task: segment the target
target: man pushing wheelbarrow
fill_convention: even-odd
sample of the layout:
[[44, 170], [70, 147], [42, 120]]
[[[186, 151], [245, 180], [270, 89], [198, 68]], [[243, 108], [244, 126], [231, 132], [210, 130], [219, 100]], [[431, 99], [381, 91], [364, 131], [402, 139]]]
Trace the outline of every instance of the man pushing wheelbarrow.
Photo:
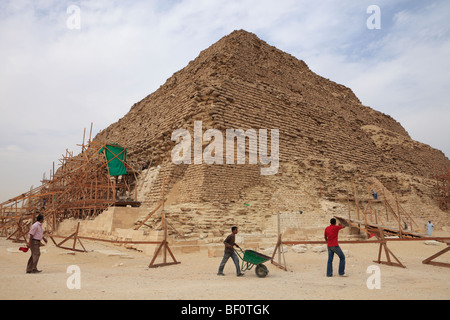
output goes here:
[[234, 225], [231, 230], [232, 230], [232, 232], [224, 241], [225, 246], [224, 255], [219, 267], [218, 274], [216, 275], [224, 276], [223, 270], [224, 270], [225, 265], [230, 257], [231, 257], [234, 263], [236, 268], [236, 272], [237, 276], [241, 276], [245, 275], [241, 272], [239, 264], [239, 259], [234, 250], [234, 246], [239, 247], [235, 242], [235, 236], [238, 232], [238, 228]]
[[[240, 271], [244, 271], [251, 270], [256, 264], [255, 272], [258, 277], [263, 277], [267, 276], [268, 272], [267, 267], [262, 263], [267, 261], [273, 259], [269, 257], [259, 253], [252, 250], [247, 250], [243, 251], [235, 242], [235, 236], [238, 232], [238, 228], [234, 226], [232, 229], [232, 233], [226, 238], [224, 242], [225, 246], [224, 256], [219, 267], [218, 275], [224, 276], [223, 270], [227, 261], [231, 257], [235, 265], [236, 269], [237, 276], [242, 276], [245, 274]], [[234, 248], [235, 245], [241, 251], [242, 257]], [[242, 260], [242, 270], [239, 264], [239, 258], [243, 259]]]

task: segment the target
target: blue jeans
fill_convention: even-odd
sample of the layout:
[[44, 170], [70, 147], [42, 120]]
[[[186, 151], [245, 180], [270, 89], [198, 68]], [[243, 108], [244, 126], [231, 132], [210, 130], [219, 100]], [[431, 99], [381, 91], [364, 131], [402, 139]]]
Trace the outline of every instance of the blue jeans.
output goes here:
[[327, 272], [327, 276], [330, 277], [333, 275], [333, 269], [332, 264], [333, 262], [334, 254], [337, 254], [340, 259], [339, 266], [339, 275], [344, 275], [345, 273], [345, 256], [340, 247], [338, 246], [334, 246], [336, 247], [328, 247], [328, 255]]
[[220, 264], [218, 272], [219, 274], [223, 273], [223, 268], [224, 270], [225, 265], [230, 257], [231, 257], [235, 265], [237, 274], [238, 276], [240, 273], [239, 259], [238, 257], [234, 251], [230, 252], [225, 251], [224, 254], [223, 258]]

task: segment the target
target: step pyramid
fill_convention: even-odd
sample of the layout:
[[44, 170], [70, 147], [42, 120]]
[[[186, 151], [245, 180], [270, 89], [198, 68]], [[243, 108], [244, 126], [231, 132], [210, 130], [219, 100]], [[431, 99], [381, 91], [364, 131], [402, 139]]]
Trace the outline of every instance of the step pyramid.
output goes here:
[[[298, 224], [326, 225], [330, 216], [343, 209], [337, 205], [327, 203], [326, 199], [351, 190], [350, 178], [358, 184], [371, 175], [395, 189], [406, 185], [431, 203], [434, 192], [432, 178], [434, 166], [450, 166], [450, 161], [442, 152], [412, 139], [403, 127], [390, 116], [362, 104], [351, 89], [315, 74], [303, 61], [266, 43], [254, 34], [240, 29], [222, 38], [201, 53], [183, 69], [175, 73], [157, 90], [133, 106], [124, 117], [98, 134], [95, 139], [128, 147], [128, 159], [136, 165], [149, 168], [143, 171], [141, 178], [145, 179], [148, 169], [152, 172], [144, 190], [139, 190], [140, 200], [150, 207], [160, 202], [163, 177], [166, 182], [167, 209], [174, 207], [175, 214], [184, 216], [177, 226], [181, 228], [190, 220], [189, 232], [194, 233], [195, 225], [200, 225], [204, 233], [215, 230], [225, 234], [234, 223], [249, 232], [261, 232], [274, 229], [274, 215], [278, 212], [292, 213], [299, 220]], [[235, 155], [235, 162], [227, 164], [225, 150], [226, 132], [230, 129], [254, 130], [258, 137], [267, 129], [267, 155], [272, 150], [271, 143], [277, 139], [270, 134], [278, 130], [279, 162], [273, 175], [260, 174], [269, 165], [263, 163], [259, 153], [263, 144], [251, 145], [247, 142], [244, 164], [237, 164], [237, 147], [230, 156]], [[196, 127], [201, 136], [211, 128], [223, 134], [222, 145], [215, 135], [216, 147], [211, 155], [223, 150], [223, 164], [207, 164], [203, 158], [197, 165], [194, 150], [204, 151], [212, 142], [201, 140], [196, 146], [194, 141]], [[172, 153], [182, 139], [173, 141], [173, 134], [178, 130], [189, 132], [191, 139], [191, 163], [174, 164]], [[448, 216], [442, 216], [443, 222], [448, 224]], [[251, 157], [256, 155], [256, 163], [251, 163]], [[183, 211], [178, 208], [193, 209]]]

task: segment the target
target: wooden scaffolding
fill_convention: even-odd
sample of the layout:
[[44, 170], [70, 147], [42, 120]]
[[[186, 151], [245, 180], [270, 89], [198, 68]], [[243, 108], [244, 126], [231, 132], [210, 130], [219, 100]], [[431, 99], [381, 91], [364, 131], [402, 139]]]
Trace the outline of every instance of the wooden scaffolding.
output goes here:
[[[346, 201], [348, 205], [348, 217], [340, 216], [334, 216], [340, 223], [346, 226], [352, 227], [367, 235], [367, 240], [359, 240], [339, 241], [340, 244], [379, 244], [378, 258], [372, 262], [392, 266], [407, 268], [388, 247], [387, 243], [391, 241], [416, 241], [433, 240], [446, 243], [447, 247], [422, 261], [423, 264], [436, 265], [442, 267], [450, 267], [448, 263], [432, 261], [450, 250], [450, 237], [431, 237], [414, 231], [419, 227], [412, 217], [400, 204], [397, 195], [392, 193], [376, 178], [370, 178], [366, 180], [367, 194], [362, 197], [358, 194], [354, 181], [352, 180], [353, 195], [348, 194], [348, 197], [333, 197], [327, 199], [335, 201]], [[326, 241], [313, 241], [305, 240], [287, 241], [283, 240], [279, 232], [278, 240], [273, 253], [272, 260], [275, 256], [276, 252], [280, 252], [283, 245], [313, 244], [326, 244]], [[384, 207], [384, 212], [378, 212], [371, 207], [376, 203], [381, 203]], [[279, 261], [276, 265], [287, 271], [286, 266], [281, 266]], [[352, 215], [351, 205], [352, 201], [354, 204], [354, 211]], [[383, 251], [386, 259], [382, 260]], [[371, 240], [374, 236], [377, 240]]]
[[[105, 155], [107, 150], [112, 149], [111, 145], [101, 142], [91, 140], [92, 128], [91, 124], [91, 133], [87, 142], [85, 144], [86, 129], [84, 133], [80, 154], [75, 155], [67, 150], [60, 160], [59, 168], [55, 170], [55, 163], [48, 179], [43, 179], [40, 186], [0, 204], [0, 236], [5, 236], [12, 240], [22, 241], [30, 225], [35, 221], [38, 214], [42, 214], [47, 222], [48, 230], [51, 233], [56, 230], [57, 223], [67, 218], [86, 219], [95, 217], [110, 206], [141, 206], [137, 200], [136, 187], [138, 172], [126, 162], [126, 149], [116, 145], [113, 146], [125, 154], [113, 153], [109, 158]], [[111, 174], [110, 165], [114, 161], [118, 162], [124, 169], [123, 174], [119, 176]]]
[[[334, 197], [328, 199], [335, 201], [346, 201], [348, 206], [348, 215], [345, 219], [352, 222], [351, 226], [360, 230], [368, 235], [371, 233], [366, 226], [371, 225], [382, 226], [386, 236], [398, 235], [400, 237], [408, 237], [416, 230], [420, 228], [409, 212], [401, 205], [397, 195], [389, 190], [377, 179], [372, 177], [367, 179], [365, 183], [367, 192], [365, 195], [359, 195], [354, 180], [351, 181], [353, 192], [352, 196], [349, 192], [348, 197]], [[382, 210], [376, 210], [374, 206], [381, 203]]]

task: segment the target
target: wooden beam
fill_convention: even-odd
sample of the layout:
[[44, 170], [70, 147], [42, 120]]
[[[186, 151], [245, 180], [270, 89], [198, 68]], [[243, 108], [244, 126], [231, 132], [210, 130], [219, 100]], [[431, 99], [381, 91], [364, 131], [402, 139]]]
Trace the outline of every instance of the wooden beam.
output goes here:
[[423, 264], [436, 265], [434, 266], [446, 267], [450, 268], [450, 264], [448, 263], [431, 261], [438, 257], [442, 255], [448, 251], [450, 251], [450, 242], [447, 242], [447, 248], [444, 249], [426, 259], [422, 261]]
[[283, 243], [287, 243], [281, 240], [281, 233], [278, 237], [277, 243], [275, 247], [274, 251], [271, 258], [271, 263], [281, 269], [287, 271], [287, 270], [286, 266], [282, 266], [280, 263], [276, 263], [274, 260], [274, 258], [276, 254], [277, 250], [281, 250], [281, 247]]
[[162, 203], [161, 201], [156, 208], [150, 213], [147, 216], [140, 225], [136, 228], [135, 229], [135, 230], [139, 230], [148, 220], [153, 214], [157, 212], [160, 207], [161, 209]]

